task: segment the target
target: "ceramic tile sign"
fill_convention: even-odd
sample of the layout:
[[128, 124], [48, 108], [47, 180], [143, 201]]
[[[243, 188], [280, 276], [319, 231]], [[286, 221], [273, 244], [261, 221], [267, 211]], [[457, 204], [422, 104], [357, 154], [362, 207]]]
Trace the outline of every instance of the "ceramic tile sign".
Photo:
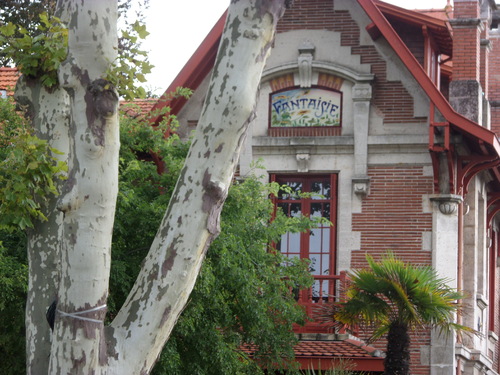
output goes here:
[[296, 88], [282, 91], [271, 94], [270, 101], [271, 110], [270, 117], [270, 127], [327, 127], [340, 126], [341, 122], [341, 112], [342, 94], [341, 92], [320, 88]]

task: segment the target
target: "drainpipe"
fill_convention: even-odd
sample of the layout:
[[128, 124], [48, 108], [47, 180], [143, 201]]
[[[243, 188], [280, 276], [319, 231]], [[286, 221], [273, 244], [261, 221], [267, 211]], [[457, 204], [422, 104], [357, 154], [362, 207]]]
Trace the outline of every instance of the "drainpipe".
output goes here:
[[[457, 233], [458, 237], [457, 252], [457, 290], [461, 291], [463, 287], [463, 224], [463, 211], [464, 203], [463, 201], [458, 204], [458, 213]], [[461, 375], [461, 360], [459, 357], [457, 360], [456, 375]], [[462, 324], [463, 320], [461, 314], [457, 314], [457, 323]], [[457, 343], [462, 344], [462, 340], [461, 336], [457, 336]], [[463, 300], [458, 300], [459, 304], [461, 304]]]

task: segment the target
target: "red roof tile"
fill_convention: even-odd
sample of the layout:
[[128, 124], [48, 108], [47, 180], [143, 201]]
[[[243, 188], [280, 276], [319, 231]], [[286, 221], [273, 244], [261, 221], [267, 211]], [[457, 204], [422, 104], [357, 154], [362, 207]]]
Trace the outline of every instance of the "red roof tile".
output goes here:
[[[342, 359], [349, 360], [356, 364], [356, 370], [368, 370], [379, 371], [383, 369], [383, 351], [372, 346], [367, 345], [361, 341], [353, 339], [347, 339], [343, 340], [331, 340], [327, 341], [317, 340], [301, 340], [294, 346], [295, 356], [297, 360], [304, 368], [308, 368], [312, 365], [316, 368], [321, 368], [321, 364], [326, 365], [337, 362]], [[258, 348], [255, 344], [244, 344], [241, 348], [245, 353], [251, 356], [255, 354]]]
[[132, 101], [121, 101], [120, 104], [121, 109], [130, 116], [134, 117], [147, 115], [151, 110], [153, 106], [158, 100], [156, 99], [136, 99]]
[[18, 68], [0, 67], [0, 90], [6, 90], [8, 95], [12, 95], [13, 94], [13, 90], [19, 77], [19, 73], [17, 69]]
[[[300, 341], [294, 348], [296, 357], [331, 357], [354, 358], [365, 357], [369, 358], [381, 355], [381, 351], [360, 341], [352, 339], [345, 339], [347, 340], [325, 341], [317, 341], [313, 340], [309, 341], [304, 340]], [[257, 349], [257, 345], [246, 344], [241, 347], [243, 351], [251, 355], [255, 353]]]

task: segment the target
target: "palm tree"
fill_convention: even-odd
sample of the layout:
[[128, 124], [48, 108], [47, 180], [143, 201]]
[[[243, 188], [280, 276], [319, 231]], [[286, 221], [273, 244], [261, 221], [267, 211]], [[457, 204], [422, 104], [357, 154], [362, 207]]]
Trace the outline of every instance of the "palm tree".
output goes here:
[[397, 259], [392, 253], [387, 253], [380, 262], [376, 262], [370, 255], [366, 256], [369, 267], [349, 273], [349, 283], [346, 287], [345, 300], [330, 306], [329, 317], [339, 324], [351, 326], [361, 323], [368, 323], [376, 327], [369, 341], [375, 340], [387, 333], [387, 351], [384, 363], [386, 375], [404, 375], [409, 374], [409, 365], [410, 355], [409, 350], [410, 340], [409, 331], [418, 328], [436, 328], [443, 334], [449, 334], [454, 331], [459, 332], [467, 331], [473, 333], [472, 329], [455, 323], [455, 314], [459, 313], [460, 307], [459, 301], [464, 297], [460, 292], [447, 286], [449, 280], [440, 278], [432, 267], [426, 266], [416, 266]]

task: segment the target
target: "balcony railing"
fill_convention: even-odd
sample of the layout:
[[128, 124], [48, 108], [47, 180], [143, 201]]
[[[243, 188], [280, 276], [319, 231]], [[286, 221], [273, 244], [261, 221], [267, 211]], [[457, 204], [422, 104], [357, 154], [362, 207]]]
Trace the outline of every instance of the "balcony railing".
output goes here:
[[346, 279], [346, 272], [342, 272], [338, 275], [313, 275], [314, 283], [311, 288], [299, 291], [297, 300], [300, 305], [304, 306], [307, 314], [314, 321], [308, 322], [304, 327], [296, 327], [295, 330], [298, 333], [308, 332], [309, 333], [329, 333], [334, 331], [332, 325], [322, 324], [318, 321], [314, 320], [318, 310], [324, 305], [330, 303], [339, 301], [341, 297], [342, 289]]

